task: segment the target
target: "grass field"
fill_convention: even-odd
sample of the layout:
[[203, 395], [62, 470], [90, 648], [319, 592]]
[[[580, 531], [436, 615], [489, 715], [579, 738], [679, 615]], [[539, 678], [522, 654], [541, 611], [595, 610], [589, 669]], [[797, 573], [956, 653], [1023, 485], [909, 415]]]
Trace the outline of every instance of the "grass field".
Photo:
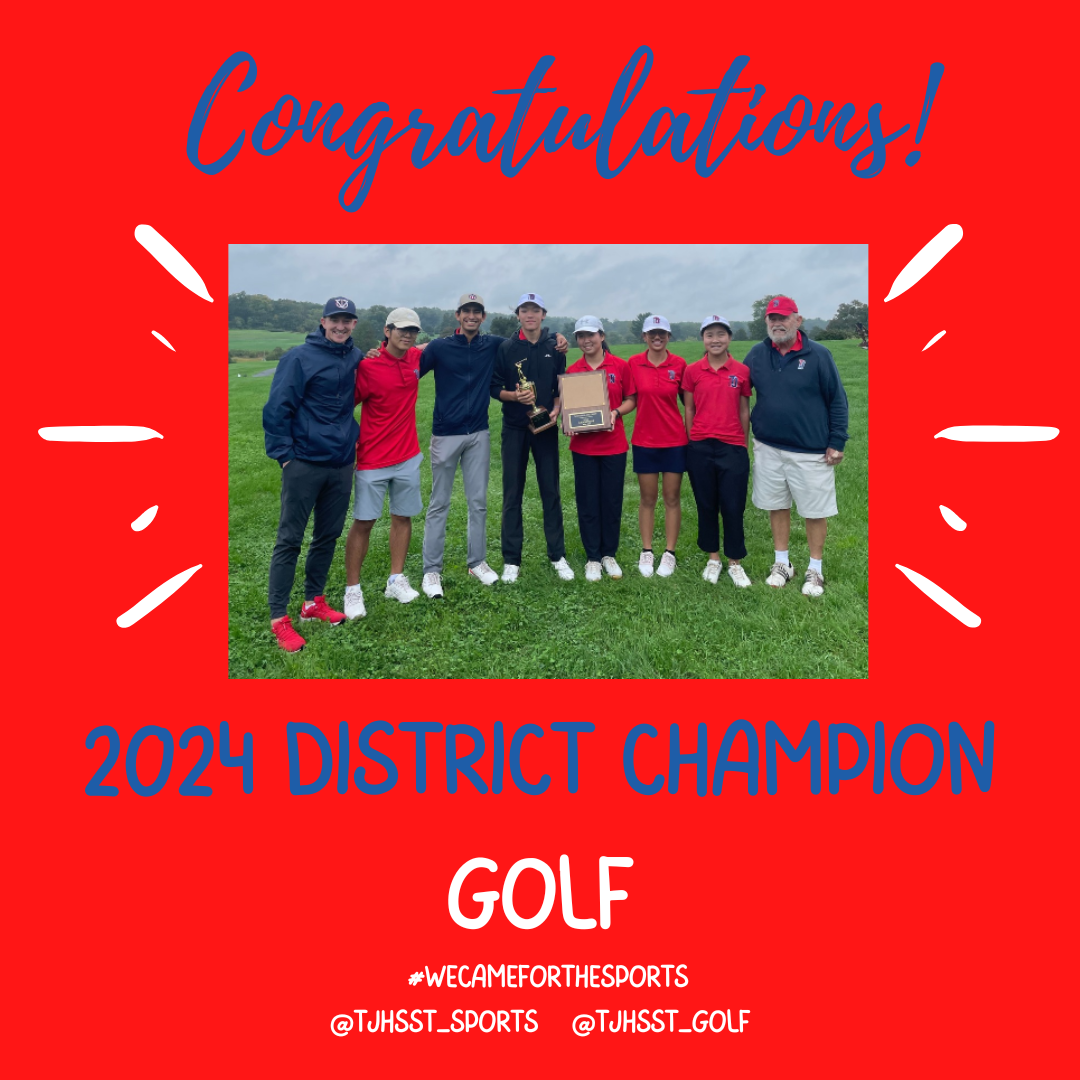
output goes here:
[[[791, 547], [797, 579], [780, 591], [763, 585], [774, 555], [766, 514], [748, 503], [745, 517], [748, 555], [743, 564], [755, 585], [738, 591], [724, 573], [715, 587], [701, 580], [706, 555], [696, 548], [696, 511], [688, 479], [684, 480], [678, 569], [670, 579], [642, 579], [638, 573], [637, 482], [628, 460], [619, 559], [625, 575], [621, 581], [584, 582], [584, 555], [577, 529], [572, 462], [566, 439], [562, 441], [561, 485], [568, 559], [578, 575], [573, 583], [560, 583], [546, 558], [539, 498], [531, 468], [525, 495], [525, 551], [520, 582], [484, 588], [468, 577], [465, 561], [466, 513], [459, 475], [449, 517], [444, 575], [445, 602], [422, 597], [406, 606], [381, 596], [389, 569], [387, 516], [375, 525], [362, 578], [368, 616], [338, 628], [304, 623], [308, 647], [296, 656], [280, 651], [269, 630], [267, 575], [279, 514], [280, 468], [264, 456], [261, 414], [272, 379], [249, 377], [271, 365], [245, 363], [240, 380], [230, 366], [230, 590], [229, 673], [239, 678], [864, 678], [868, 675], [867, 352], [851, 341], [828, 343], [840, 369], [851, 407], [846, 457], [837, 470], [839, 516], [830, 520], [824, 563], [827, 588], [822, 598], [810, 601], [799, 592], [808, 557], [801, 520], [794, 513]], [[488, 505], [488, 562], [500, 572], [501, 466], [499, 405], [491, 403], [492, 461]], [[421, 447], [427, 457], [434, 392], [432, 378], [422, 379], [417, 413]], [[339, 609], [344, 588], [343, 535], [326, 588], [329, 601]], [[423, 518], [417, 518], [405, 571], [419, 590]], [[700, 342], [673, 342], [670, 349], [691, 361], [702, 357]], [[289, 609], [295, 620], [302, 599], [304, 548]], [[430, 469], [425, 459], [421, 474], [425, 507], [430, 490]], [[657, 511], [656, 551], [663, 550], [662, 505]], [[735, 342], [731, 351], [741, 359], [753, 343]], [[625, 357], [643, 347], [618, 346], [613, 350]]]
[[257, 352], [269, 352], [275, 348], [287, 349], [302, 343], [306, 337], [305, 333], [271, 331], [265, 330], [242, 330], [230, 329], [229, 334], [229, 349], [231, 354], [234, 350]]

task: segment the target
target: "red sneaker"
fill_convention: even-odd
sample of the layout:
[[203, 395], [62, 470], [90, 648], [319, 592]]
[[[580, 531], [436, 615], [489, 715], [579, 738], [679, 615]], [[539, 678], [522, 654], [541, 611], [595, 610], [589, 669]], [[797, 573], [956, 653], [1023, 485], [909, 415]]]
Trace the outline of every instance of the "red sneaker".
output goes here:
[[272, 630], [280, 647], [287, 652], [293, 653], [301, 651], [306, 643], [304, 638], [293, 629], [290, 617], [286, 616], [276, 622], [272, 623]]
[[301, 622], [311, 621], [316, 619], [320, 619], [327, 622], [332, 626], [340, 625], [346, 621], [346, 615], [330, 608], [327, 604], [324, 596], [316, 596], [313, 601], [305, 601], [301, 609], [300, 618]]

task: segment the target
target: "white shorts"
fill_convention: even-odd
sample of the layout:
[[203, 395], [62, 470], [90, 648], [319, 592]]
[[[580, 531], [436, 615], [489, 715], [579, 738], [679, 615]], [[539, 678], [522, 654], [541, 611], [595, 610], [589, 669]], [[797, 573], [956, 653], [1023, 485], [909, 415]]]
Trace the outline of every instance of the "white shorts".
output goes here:
[[771, 510], [791, 509], [793, 499], [800, 515], [804, 518], [825, 518], [837, 515], [835, 488], [835, 466], [826, 465], [825, 454], [801, 453], [781, 450], [754, 440], [753, 481], [752, 503], [760, 509]]
[[376, 469], [356, 470], [354, 480], [354, 497], [353, 516], [356, 520], [371, 521], [379, 519], [382, 515], [385, 497], [389, 490], [390, 513], [402, 517], [411, 517], [419, 515], [423, 509], [420, 484], [420, 466], [424, 455], [420, 453], [411, 458], [396, 465]]

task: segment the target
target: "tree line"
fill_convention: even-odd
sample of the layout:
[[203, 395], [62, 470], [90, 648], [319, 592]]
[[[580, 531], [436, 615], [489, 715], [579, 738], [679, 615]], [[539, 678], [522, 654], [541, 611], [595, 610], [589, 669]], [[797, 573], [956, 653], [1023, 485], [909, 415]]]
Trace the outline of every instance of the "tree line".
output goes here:
[[[241, 291], [228, 296], [229, 329], [241, 329], [304, 333], [313, 331], [322, 315], [322, 304], [286, 299], [272, 299], [265, 295]], [[804, 331], [817, 341], [861, 336], [859, 327], [868, 332], [868, 304], [854, 300], [840, 305], [832, 319], [804, 318]], [[365, 351], [382, 340], [386, 317], [393, 308], [386, 305], [372, 305], [358, 311], [358, 324], [353, 336], [358, 347]], [[453, 310], [418, 305], [415, 309], [421, 323], [420, 342], [452, 333], [458, 326]], [[644, 312], [629, 320], [603, 318], [607, 339], [613, 344], [640, 343], [644, 319], [651, 313]], [[760, 340], [765, 339], [765, 308], [775, 293], [754, 301], [752, 320], [732, 322], [733, 341]], [[508, 337], [518, 331], [518, 320], [512, 313], [489, 313], [482, 331]], [[683, 321], [671, 323], [673, 340], [688, 340], [698, 337], [700, 321]], [[573, 317], [548, 315], [544, 323], [551, 330], [572, 338], [575, 321]]]

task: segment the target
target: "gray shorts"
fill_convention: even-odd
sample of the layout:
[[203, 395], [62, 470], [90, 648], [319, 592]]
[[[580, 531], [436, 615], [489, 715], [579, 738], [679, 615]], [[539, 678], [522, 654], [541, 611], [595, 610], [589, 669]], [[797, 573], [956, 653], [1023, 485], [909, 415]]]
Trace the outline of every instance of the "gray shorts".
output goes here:
[[355, 471], [353, 516], [356, 520], [367, 521], [377, 520], [382, 516], [384, 500], [389, 490], [390, 513], [402, 517], [413, 517], [421, 513], [423, 509], [420, 484], [420, 465], [424, 457], [422, 452], [404, 462], [381, 468]]

